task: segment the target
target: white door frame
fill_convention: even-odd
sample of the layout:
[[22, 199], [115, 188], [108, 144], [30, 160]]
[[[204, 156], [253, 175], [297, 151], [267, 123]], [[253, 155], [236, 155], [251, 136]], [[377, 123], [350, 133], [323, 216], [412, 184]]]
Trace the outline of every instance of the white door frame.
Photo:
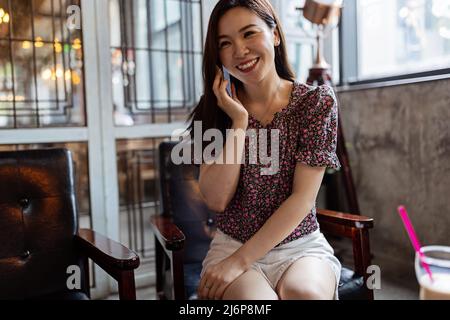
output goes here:
[[[119, 139], [142, 139], [149, 138], [170, 137], [175, 129], [184, 128], [185, 124], [182, 122], [178, 122], [163, 124], [156, 124], [138, 125], [127, 127], [116, 127], [114, 123], [113, 112], [113, 102], [111, 66], [109, 0], [94, 0], [96, 16], [97, 45], [98, 59], [96, 64], [99, 84], [98, 96], [99, 100], [98, 104], [100, 111], [101, 131], [104, 161], [103, 170], [103, 181], [105, 188], [105, 203], [107, 215], [107, 234], [114, 239], [120, 240], [119, 223], [120, 219], [119, 214], [120, 210], [119, 203], [116, 152], [116, 141]], [[150, 275], [136, 276], [136, 286], [146, 286], [155, 284], [155, 276], [153, 271]], [[117, 291], [116, 282], [111, 282], [111, 291]], [[150, 233], [147, 237], [153, 237]]]

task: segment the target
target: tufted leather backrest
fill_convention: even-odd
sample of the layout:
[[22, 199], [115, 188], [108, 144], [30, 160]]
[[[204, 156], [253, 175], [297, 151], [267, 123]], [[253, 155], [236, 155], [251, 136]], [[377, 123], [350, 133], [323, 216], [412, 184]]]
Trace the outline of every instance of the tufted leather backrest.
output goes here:
[[78, 229], [77, 213], [74, 189], [72, 156], [69, 151], [64, 149], [45, 149], [9, 152], [0, 152], [0, 299], [16, 299], [31, 298], [59, 292], [67, 291], [67, 268], [71, 265], [77, 264], [83, 272], [83, 268], [76, 254], [73, 241]]
[[203, 261], [206, 254], [215, 229], [215, 214], [208, 209], [201, 195], [198, 182], [199, 170], [198, 166], [191, 164], [185, 164], [175, 165], [171, 159], [171, 153], [173, 148], [178, 142], [162, 142], [159, 147], [159, 164], [162, 211], [163, 215], [172, 217], [175, 224], [182, 230], [186, 237], [184, 252], [184, 259], [185, 263], [195, 263]]

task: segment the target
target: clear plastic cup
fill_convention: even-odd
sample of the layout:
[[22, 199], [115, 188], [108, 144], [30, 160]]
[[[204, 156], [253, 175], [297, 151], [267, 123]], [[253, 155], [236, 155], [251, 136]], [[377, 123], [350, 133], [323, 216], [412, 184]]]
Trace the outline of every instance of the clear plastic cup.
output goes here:
[[418, 252], [416, 253], [415, 260], [415, 268], [416, 274], [420, 287], [420, 300], [450, 300], [450, 246], [423, 246], [422, 251], [424, 256], [422, 259], [430, 268], [432, 275], [432, 280], [429, 275], [420, 260]]

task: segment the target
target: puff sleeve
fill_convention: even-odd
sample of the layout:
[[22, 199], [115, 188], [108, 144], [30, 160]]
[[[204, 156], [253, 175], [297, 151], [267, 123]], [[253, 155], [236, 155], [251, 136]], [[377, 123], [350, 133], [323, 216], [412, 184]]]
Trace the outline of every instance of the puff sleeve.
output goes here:
[[336, 169], [340, 169], [340, 164], [336, 154], [338, 117], [337, 100], [331, 87], [323, 85], [314, 89], [308, 94], [299, 131], [297, 148], [295, 156], [296, 161], [302, 163], [315, 167], [328, 167]]

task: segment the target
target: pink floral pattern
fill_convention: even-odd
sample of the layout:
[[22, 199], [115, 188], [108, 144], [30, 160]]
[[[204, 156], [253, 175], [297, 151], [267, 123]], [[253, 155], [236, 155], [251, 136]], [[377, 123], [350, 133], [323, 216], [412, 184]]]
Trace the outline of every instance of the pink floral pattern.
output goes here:
[[[223, 213], [217, 214], [217, 226], [221, 231], [239, 241], [246, 242], [258, 231], [267, 220], [292, 193], [293, 180], [296, 164], [300, 162], [312, 166], [340, 168], [340, 164], [335, 152], [337, 141], [337, 102], [333, 91], [330, 87], [325, 85], [314, 87], [294, 82], [289, 104], [274, 115], [273, 120], [265, 126], [250, 115], [248, 129], [256, 129], [258, 133], [260, 129], [279, 129], [279, 169], [277, 173], [272, 175], [261, 175], [261, 168], [269, 168], [270, 164], [263, 165], [258, 160], [257, 164], [250, 164], [248, 150], [257, 146], [249, 145], [248, 135], [246, 139], [245, 154], [245, 163], [242, 164], [238, 186], [235, 194]], [[304, 236], [314, 231], [319, 227], [316, 216], [316, 209], [314, 206], [311, 211], [287, 238], [278, 245], [289, 242]], [[270, 133], [268, 133], [268, 151], [270, 154]]]

